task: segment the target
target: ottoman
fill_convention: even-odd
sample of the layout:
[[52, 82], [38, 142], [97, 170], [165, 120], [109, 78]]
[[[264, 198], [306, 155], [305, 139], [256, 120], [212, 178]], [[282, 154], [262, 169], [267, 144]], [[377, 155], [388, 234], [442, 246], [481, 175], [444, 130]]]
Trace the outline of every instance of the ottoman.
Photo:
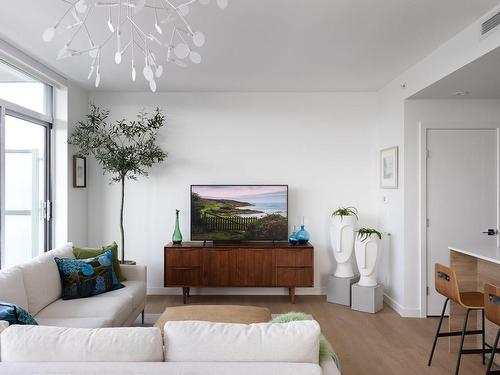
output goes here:
[[193, 320], [214, 322], [227, 323], [240, 323], [245, 324], [269, 322], [272, 318], [270, 310], [262, 307], [230, 305], [189, 305], [189, 306], [167, 307], [154, 326], [159, 327], [163, 336], [163, 330], [164, 326], [167, 321], [182, 321]]

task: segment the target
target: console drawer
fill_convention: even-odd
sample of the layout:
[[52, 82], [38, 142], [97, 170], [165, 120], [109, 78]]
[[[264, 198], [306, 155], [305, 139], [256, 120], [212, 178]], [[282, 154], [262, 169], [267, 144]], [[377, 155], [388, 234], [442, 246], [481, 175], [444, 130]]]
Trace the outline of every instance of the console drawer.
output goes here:
[[166, 252], [166, 263], [167, 267], [198, 267], [201, 265], [200, 254], [200, 249], [175, 249], [169, 248]]
[[200, 285], [201, 278], [200, 271], [200, 267], [184, 266], [177, 266], [175, 267], [169, 267], [165, 270], [166, 274], [166, 286], [196, 286]]
[[314, 273], [312, 267], [281, 266], [276, 268], [276, 286], [295, 287], [313, 287], [314, 283]]
[[274, 249], [275, 257], [275, 263], [278, 267], [282, 266], [289, 267], [313, 267], [313, 248], [303, 248], [301, 249]]

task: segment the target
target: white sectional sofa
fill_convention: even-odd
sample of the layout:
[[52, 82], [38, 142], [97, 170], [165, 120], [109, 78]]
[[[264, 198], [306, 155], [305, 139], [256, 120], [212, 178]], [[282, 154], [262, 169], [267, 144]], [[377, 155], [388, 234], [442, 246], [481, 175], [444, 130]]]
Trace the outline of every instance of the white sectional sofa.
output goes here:
[[7, 328], [0, 323], [0, 374], [90, 374], [125, 375], [129, 374], [216, 375], [275, 375], [279, 374], [294, 375], [341, 375], [332, 360], [320, 366], [318, 360], [320, 328], [316, 321], [300, 321], [281, 324], [277, 323], [239, 324], [202, 322], [198, 321], [166, 322], [163, 339], [159, 328], [134, 327], [87, 329], [15, 325]]
[[125, 288], [120, 289], [92, 297], [65, 301], [61, 299], [62, 291], [62, 286], [57, 266], [53, 257], [68, 258], [74, 258], [72, 250], [72, 244], [69, 243], [61, 247], [50, 251], [31, 260], [26, 263], [5, 269], [0, 271], [0, 301], [17, 304], [28, 311], [40, 325], [79, 328], [94, 328], [130, 326], [144, 309], [146, 294], [146, 267], [123, 265], [121, 267], [127, 280], [124, 284]]

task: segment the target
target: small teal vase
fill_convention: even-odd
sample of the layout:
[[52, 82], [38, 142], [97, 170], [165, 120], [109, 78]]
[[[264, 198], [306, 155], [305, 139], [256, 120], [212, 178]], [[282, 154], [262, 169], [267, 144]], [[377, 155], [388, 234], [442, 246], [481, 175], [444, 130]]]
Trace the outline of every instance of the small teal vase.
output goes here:
[[179, 221], [179, 210], [176, 210], [176, 220], [174, 232], [172, 236], [172, 240], [173, 244], [181, 244], [182, 242], [182, 235], [180, 230]]
[[299, 244], [298, 243], [298, 241], [296, 237], [297, 231], [293, 230], [289, 237], [289, 243], [293, 245]]
[[302, 223], [300, 230], [296, 233], [295, 237], [298, 243], [301, 244], [305, 244], [309, 242], [310, 236], [309, 232], [306, 229], [305, 231], [305, 227]]

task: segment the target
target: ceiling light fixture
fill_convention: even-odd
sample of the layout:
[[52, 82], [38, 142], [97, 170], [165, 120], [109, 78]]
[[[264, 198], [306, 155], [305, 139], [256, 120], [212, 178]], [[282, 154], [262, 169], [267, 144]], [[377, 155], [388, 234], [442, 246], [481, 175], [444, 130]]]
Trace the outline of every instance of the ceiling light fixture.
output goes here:
[[[185, 0], [177, 5], [170, 0], [127, 0], [105, 1], [83, 0], [60, 0], [69, 6], [55, 24], [45, 29], [42, 34], [42, 39], [47, 43], [54, 39], [56, 32], [69, 33], [69, 38], [57, 55], [58, 59], [88, 54], [91, 59], [90, 70], [88, 76], [89, 81], [95, 74], [95, 87], [99, 86], [101, 79], [101, 58], [103, 49], [114, 44], [115, 48], [114, 59], [116, 64], [121, 64], [124, 56], [128, 51], [131, 59], [131, 80], [136, 81], [136, 50], [144, 61], [143, 74], [153, 92], [157, 89], [155, 78], [160, 78], [164, 71], [162, 61], [175, 64], [181, 67], [188, 66], [183, 60], [188, 59], [195, 64], [201, 63], [203, 57], [193, 49], [201, 47], [205, 44], [205, 36], [201, 31], [193, 29], [186, 19], [191, 6], [198, 4], [207, 5], [211, 0]], [[90, 28], [89, 20], [100, 11], [105, 11], [107, 15], [105, 28], [108, 32], [100, 43], [96, 43]], [[151, 19], [151, 32], [139, 25], [135, 17], [140, 12], [147, 12]], [[88, 45], [82, 48], [74, 47], [76, 38], [81, 34], [87, 41]], [[224, 10], [228, 5], [228, 0], [216, 0], [218, 7]], [[71, 20], [68, 26], [62, 27], [63, 22], [67, 17]], [[166, 34], [171, 36], [166, 42], [161, 40]], [[171, 28], [171, 33], [166, 33], [166, 27]], [[166, 56], [157, 55], [154, 51]]]

